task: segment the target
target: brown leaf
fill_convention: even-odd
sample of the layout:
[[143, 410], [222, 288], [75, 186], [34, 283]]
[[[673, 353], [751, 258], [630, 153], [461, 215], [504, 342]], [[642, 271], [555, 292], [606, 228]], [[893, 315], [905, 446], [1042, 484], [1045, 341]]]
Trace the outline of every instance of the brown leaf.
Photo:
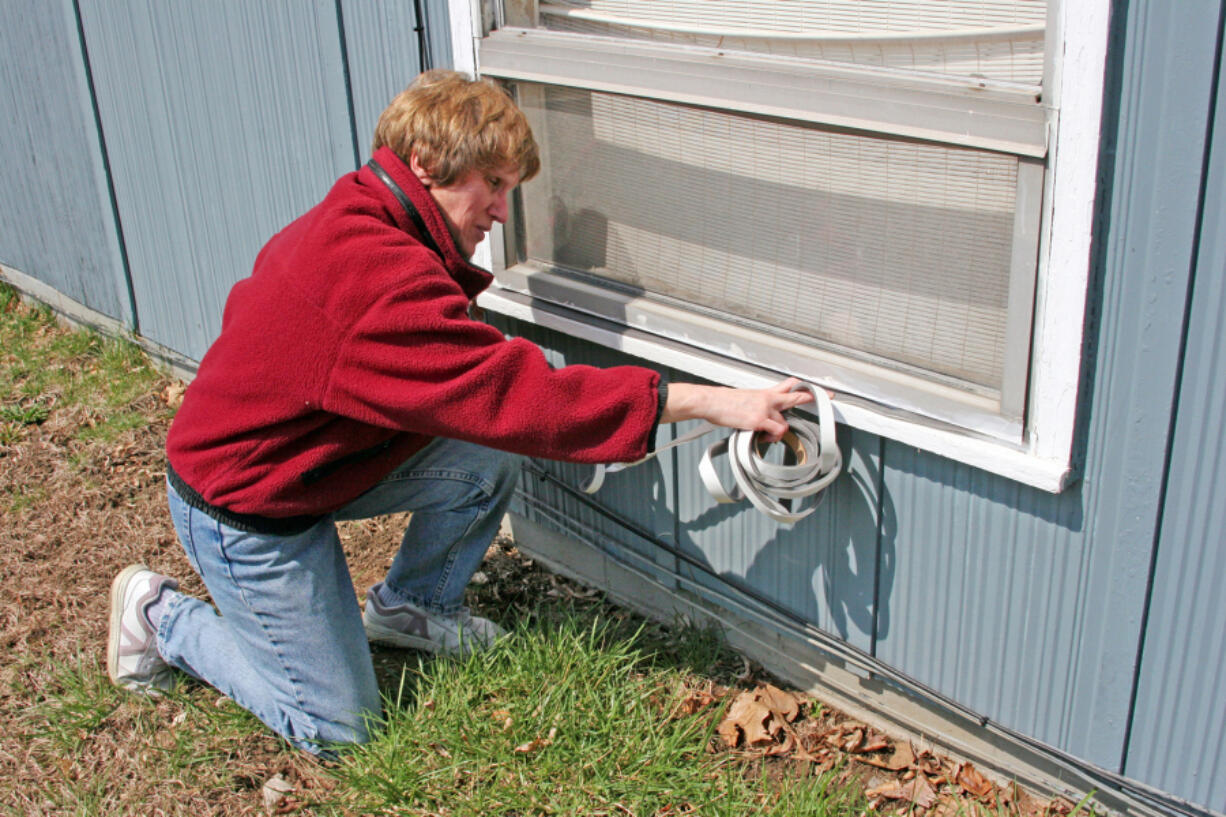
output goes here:
[[870, 729], [868, 732], [866, 741], [859, 747], [859, 751], [863, 753], [874, 752], [883, 750], [889, 747], [890, 745], [884, 734]]
[[776, 743], [767, 748], [764, 754], [768, 756], [784, 756], [788, 755], [797, 749], [797, 742], [794, 733], [788, 733], [784, 734], [784, 739], [782, 743]]
[[274, 810], [294, 791], [294, 787], [280, 774], [276, 774], [265, 782], [261, 789], [261, 796], [264, 807], [268, 810]]
[[870, 798], [881, 797], [908, 802], [921, 809], [931, 808], [937, 801], [937, 796], [935, 791], [925, 778], [919, 776], [904, 784], [896, 780], [892, 780], [875, 788], [865, 792], [865, 796]]
[[964, 763], [955, 774], [955, 780], [965, 791], [978, 798], [984, 798], [993, 791], [993, 784], [969, 763]]
[[770, 684], [765, 684], [756, 691], [761, 701], [774, 713], [782, 717], [782, 719], [788, 722], [794, 721], [799, 715], [800, 707], [805, 701], [804, 697], [796, 693], [786, 692]]
[[673, 717], [681, 717], [695, 714], [715, 702], [716, 698], [710, 692], [700, 689], [691, 689], [676, 707]]
[[940, 759], [933, 755], [929, 750], [925, 749], [916, 756], [914, 765], [917, 770], [927, 775], [933, 776], [937, 776], [945, 774], [945, 769]]
[[181, 406], [186, 388], [184, 384], [176, 381], [169, 384], [162, 392], [162, 398], [166, 405], [173, 409], [177, 409]]
[[853, 753], [857, 751], [864, 737], [864, 730], [861, 728], [856, 728], [850, 732], [840, 746], [842, 750], [849, 753]]
[[1048, 809], [1051, 813], [1065, 815], [1070, 814], [1073, 808], [1073, 804], [1063, 798], [1057, 797], [1050, 801]]
[[893, 753], [885, 757], [873, 757], [859, 756], [855, 758], [857, 761], [880, 768], [892, 771], [899, 771], [910, 768], [915, 762], [914, 752], [909, 742], [895, 742], [893, 746]]
[[735, 747], [739, 741], [739, 737], [743, 734], [745, 745], [756, 745], [772, 742], [773, 738], [764, 723], [770, 718], [771, 712], [760, 703], [755, 692], [746, 691], [737, 696], [717, 730], [729, 747]]
[[528, 742], [516, 746], [513, 750], [514, 753], [523, 754], [533, 753], [547, 746], [549, 742], [546, 739], [538, 737]]
[[869, 798], [885, 797], [892, 799], [902, 799], [902, 784], [896, 780], [890, 780], [865, 792], [865, 796]]

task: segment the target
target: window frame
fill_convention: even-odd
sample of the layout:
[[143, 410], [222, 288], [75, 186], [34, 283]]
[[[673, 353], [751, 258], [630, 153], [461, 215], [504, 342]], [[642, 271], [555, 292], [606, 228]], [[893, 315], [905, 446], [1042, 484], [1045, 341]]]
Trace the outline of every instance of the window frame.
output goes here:
[[[1008, 97], [967, 89], [969, 110], [993, 105], [987, 126], [974, 131], [960, 126], [957, 113], [934, 117], [924, 111], [905, 122], [892, 121], [912, 114], [880, 104], [881, 96], [905, 91], [909, 79], [904, 72], [826, 65], [822, 93], [840, 94], [850, 102], [836, 113], [848, 118], [837, 122], [828, 113], [824, 123], [899, 134], [898, 128], [946, 128], [939, 142], [1000, 150], [1022, 157], [1046, 154], [1039, 224], [1033, 226], [1037, 246], [1028, 354], [1029, 381], [1024, 393], [1009, 398], [1025, 406], [1025, 426], [994, 425], [972, 409], [967, 417], [934, 416], [900, 400], [867, 399], [853, 390], [839, 391], [834, 404], [838, 421], [1052, 492], [1062, 491], [1074, 478], [1072, 451], [1089, 269], [1109, 7], [1103, 0], [1053, 0], [1048, 12], [1048, 54], [1043, 95], [1044, 121], [1037, 126], [1025, 113], [1010, 119]], [[551, 328], [707, 379], [738, 386], [761, 386], [779, 379], [778, 370], [640, 329], [649, 319], [617, 325], [554, 293], [539, 299], [521, 280], [519, 286], [494, 285], [479, 301], [486, 309]], [[449, 0], [457, 70], [479, 73], [479, 60], [486, 57], [490, 76], [559, 84], [559, 71], [541, 71], [542, 60], [515, 63], [516, 49], [504, 47], [511, 38], [531, 40], [546, 51], [560, 44], [561, 59], [585, 35], [504, 30], [481, 42], [497, 11], [468, 0]], [[702, 92], [702, 70], [687, 78], [686, 65], [694, 61], [710, 66], [710, 50], [668, 45], [682, 76], [678, 87], [664, 88], [660, 98], [693, 103]], [[506, 281], [503, 248], [512, 231], [497, 230], [478, 249], [477, 262], [493, 268]], [[773, 58], [720, 54], [720, 71], [746, 71]], [[631, 61], [662, 47], [632, 42], [600, 52]], [[507, 23], [531, 13], [533, 0], [506, 0]], [[597, 66], [583, 67], [576, 81], [614, 83]], [[762, 106], [777, 106], [785, 94], [757, 100]], [[866, 82], [877, 87], [876, 99], [863, 91]], [[820, 105], [799, 107], [831, 109], [829, 97]], [[966, 79], [952, 78], [951, 85], [969, 86]], [[815, 120], [796, 115], [795, 104], [785, 117]], [[725, 333], [736, 326], [712, 323]], [[624, 94], [629, 88], [598, 88]]]

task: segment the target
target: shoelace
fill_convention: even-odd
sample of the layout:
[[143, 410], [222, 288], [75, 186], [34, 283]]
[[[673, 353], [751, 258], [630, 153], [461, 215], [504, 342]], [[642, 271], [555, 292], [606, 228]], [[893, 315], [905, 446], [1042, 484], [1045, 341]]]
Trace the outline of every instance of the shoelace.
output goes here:
[[[699, 464], [699, 474], [709, 494], [719, 503], [734, 503], [746, 498], [760, 511], [781, 524], [790, 525], [812, 513], [817, 508], [818, 499], [806, 500], [817, 495], [831, 483], [841, 471], [842, 457], [836, 441], [833, 409], [826, 391], [808, 383], [800, 383], [792, 391], [807, 391], [813, 396], [818, 420], [812, 421], [790, 412], [784, 413], [790, 428], [779, 441], [790, 449], [791, 455], [785, 464], [767, 462], [758, 432], [738, 430], [708, 447]], [[602, 487], [606, 474], [638, 465], [672, 448], [690, 442], [720, 427], [706, 423], [635, 462], [597, 465], [593, 474], [580, 488], [591, 495]], [[715, 459], [726, 454], [735, 482], [730, 491], [725, 487], [713, 464]]]

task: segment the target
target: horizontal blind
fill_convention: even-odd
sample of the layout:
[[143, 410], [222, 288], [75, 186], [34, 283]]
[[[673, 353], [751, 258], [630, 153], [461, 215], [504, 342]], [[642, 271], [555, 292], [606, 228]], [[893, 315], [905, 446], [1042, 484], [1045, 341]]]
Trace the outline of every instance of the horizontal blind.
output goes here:
[[1018, 160], [1002, 154], [849, 133], [634, 98], [550, 86], [521, 98], [540, 139], [548, 173], [523, 187], [526, 248], [529, 258], [603, 278], [647, 295], [676, 299], [775, 331], [798, 335], [874, 362], [919, 369], [994, 392], [1001, 387]]
[[862, 64], [984, 78], [1037, 85], [1042, 81], [1046, 0], [552, 0], [541, 4], [541, 26], [560, 30]]

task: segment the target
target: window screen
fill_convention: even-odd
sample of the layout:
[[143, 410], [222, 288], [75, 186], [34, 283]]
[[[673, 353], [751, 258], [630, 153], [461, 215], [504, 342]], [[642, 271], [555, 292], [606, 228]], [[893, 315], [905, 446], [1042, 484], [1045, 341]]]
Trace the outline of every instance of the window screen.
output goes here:
[[602, 280], [651, 298], [671, 299], [890, 367], [913, 368], [982, 392], [998, 393], [1004, 374], [1019, 162], [1011, 155], [865, 134], [834, 131], [804, 124], [577, 89], [521, 84], [520, 100], [540, 141], [545, 174], [523, 187], [523, 229], [528, 259]]
[[1036, 85], [1042, 81], [1046, 0], [785, 0], [559, 0], [539, 4], [541, 26], [557, 30], [784, 55], [992, 79]]

